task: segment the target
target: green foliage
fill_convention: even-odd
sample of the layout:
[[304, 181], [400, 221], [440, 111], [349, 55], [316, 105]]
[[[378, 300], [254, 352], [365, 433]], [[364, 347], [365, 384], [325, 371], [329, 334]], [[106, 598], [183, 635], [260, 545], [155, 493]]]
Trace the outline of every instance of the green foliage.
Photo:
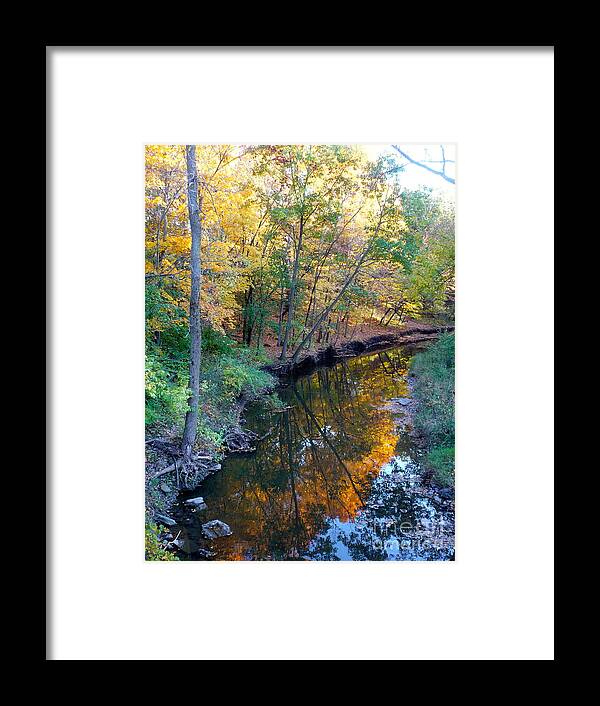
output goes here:
[[145, 525], [145, 559], [148, 561], [179, 561], [178, 557], [164, 548], [160, 543], [158, 535], [159, 535], [159, 530], [156, 524], [150, 522]]
[[408, 230], [422, 238], [423, 234], [427, 231], [440, 215], [440, 206], [433, 193], [431, 188], [424, 188], [419, 190], [403, 190], [402, 195], [402, 211]]
[[404, 283], [404, 299], [415, 304], [416, 314], [425, 311], [436, 314], [443, 313], [447, 290], [454, 284], [454, 215], [452, 207], [435, 198], [429, 188], [417, 191], [403, 191], [402, 196], [403, 214], [407, 229], [404, 238], [405, 245], [402, 262], [406, 275]]
[[272, 376], [261, 370], [259, 366], [264, 362], [262, 350], [257, 352], [248, 348], [240, 346], [228, 353], [207, 357], [204, 369], [205, 392], [216, 393], [226, 400], [230, 402], [241, 395], [251, 398], [274, 385], [274, 380]]
[[164, 350], [168, 350], [171, 359], [185, 360], [189, 350], [189, 334], [186, 319], [186, 312], [169, 298], [171, 292], [168, 284], [161, 289], [158, 285], [146, 285], [145, 299], [146, 342], [149, 347], [161, 346]]
[[[226, 431], [237, 423], [237, 412], [236, 400], [241, 396], [251, 399], [274, 386], [274, 378], [259, 368], [268, 360], [262, 348], [257, 351], [240, 345], [225, 335], [206, 326], [203, 332], [203, 350], [201, 370], [200, 401], [202, 412], [198, 421], [197, 438], [200, 445], [217, 453], [222, 449]], [[147, 425], [165, 425], [182, 427], [188, 405], [188, 377], [187, 362], [175, 359], [150, 341], [146, 351], [145, 392], [146, 399], [145, 420]]]
[[[263, 350], [251, 350], [238, 344], [224, 334], [206, 326], [203, 332], [202, 346], [203, 350], [200, 394], [203, 413], [199, 418], [198, 435], [199, 442], [210, 448], [219, 449], [223, 443], [224, 433], [228, 425], [235, 423], [236, 410], [231, 405], [241, 394], [250, 399], [273, 386], [274, 378], [259, 368], [268, 360]], [[166, 345], [159, 347], [150, 340], [146, 347], [145, 392], [145, 424], [182, 425], [188, 406], [188, 374], [187, 361], [171, 355], [172, 349]]]
[[427, 454], [426, 461], [426, 465], [434, 471], [436, 479], [442, 486], [454, 486], [455, 451], [454, 447], [436, 446]]
[[217, 452], [221, 450], [227, 430], [237, 423], [237, 408], [236, 401], [241, 395], [250, 399], [274, 386], [274, 378], [259, 367], [262, 363], [260, 354], [245, 347], [235, 345], [228, 354], [215, 353], [203, 356], [202, 365], [200, 391], [200, 405], [203, 413], [199, 416], [197, 433], [199, 445]]
[[249, 397], [254, 397], [262, 390], [272, 385], [272, 379], [270, 375], [262, 371], [256, 367], [241, 359], [231, 356], [225, 356], [221, 362], [222, 366], [223, 386], [225, 395], [231, 399], [243, 394]]
[[184, 416], [187, 408], [187, 392], [184, 372], [181, 365], [174, 364], [156, 350], [147, 350], [146, 354], [145, 379], [145, 424], [154, 424], [160, 422], [167, 423], [178, 420]]
[[418, 410], [415, 416], [415, 426], [425, 438], [429, 448], [428, 463], [434, 470], [439, 480], [448, 483], [453, 483], [455, 420], [454, 412], [455, 392], [455, 334], [445, 334], [424, 352], [416, 355], [411, 363], [411, 371], [414, 376], [414, 385], [413, 394], [418, 403]]
[[202, 352], [208, 354], [230, 354], [236, 345], [236, 342], [224, 334], [210, 327], [205, 327], [202, 332]]
[[[234, 422], [233, 415], [226, 413], [215, 421], [215, 415], [200, 416], [198, 421], [197, 432], [197, 437], [198, 441], [202, 447], [216, 452], [220, 451], [224, 443], [226, 422], [230, 419], [232, 424]], [[215, 425], [217, 428], [213, 428]]]
[[442, 444], [451, 445], [454, 439], [454, 378], [455, 374], [454, 359], [454, 334], [445, 334], [426, 351], [415, 356], [411, 368], [415, 377], [414, 394], [419, 403], [419, 409], [415, 419], [420, 430], [430, 441], [432, 445]]

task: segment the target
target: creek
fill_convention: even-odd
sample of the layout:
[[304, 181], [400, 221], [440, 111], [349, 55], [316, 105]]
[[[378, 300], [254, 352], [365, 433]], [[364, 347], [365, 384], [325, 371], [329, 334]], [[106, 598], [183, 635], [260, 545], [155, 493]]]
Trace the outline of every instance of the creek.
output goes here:
[[[414, 403], [410, 401], [408, 374], [410, 359], [425, 344], [394, 348], [343, 360], [317, 369], [309, 375], [282, 383], [277, 392], [282, 405], [270, 406], [263, 400], [250, 404], [245, 411], [245, 426], [260, 436], [255, 453], [227, 456], [221, 469], [192, 492], [181, 492], [175, 515], [179, 524], [174, 530], [182, 542], [181, 559], [246, 560], [454, 560], [454, 503], [452, 494], [434, 485], [423, 467], [423, 450], [415, 441], [412, 426]], [[217, 519], [230, 526], [232, 535], [209, 540], [202, 533], [202, 524]], [[185, 503], [186, 499], [201, 495], [207, 508], [195, 510]]]

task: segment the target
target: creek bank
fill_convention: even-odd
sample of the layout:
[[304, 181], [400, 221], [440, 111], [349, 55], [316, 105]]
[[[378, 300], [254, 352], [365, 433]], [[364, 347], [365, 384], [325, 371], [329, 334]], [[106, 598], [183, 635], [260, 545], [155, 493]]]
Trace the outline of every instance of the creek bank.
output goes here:
[[429, 325], [419, 325], [403, 330], [380, 334], [361, 340], [351, 340], [337, 346], [330, 345], [325, 348], [315, 351], [308, 351], [300, 355], [296, 361], [276, 361], [261, 368], [279, 378], [293, 377], [307, 374], [322, 365], [331, 365], [343, 359], [402, 345], [418, 343], [437, 339], [442, 333], [454, 331], [454, 325], [433, 326]]
[[[235, 423], [231, 425], [224, 435], [224, 444], [221, 449], [209, 448], [197, 448], [193, 451], [190, 468], [182, 470], [181, 438], [172, 432], [169, 436], [151, 439], [146, 442], [147, 458], [145, 466], [146, 502], [146, 521], [162, 526], [164, 530], [159, 527], [158, 539], [162, 547], [170, 550], [183, 549], [182, 541], [173, 536], [172, 529], [180, 524], [181, 518], [173, 517], [173, 511], [178, 505], [181, 491], [192, 491], [198, 488], [206, 478], [221, 469], [221, 463], [226, 455], [233, 453], [249, 453], [254, 451], [258, 437], [254, 432], [243, 429], [244, 420], [242, 414], [245, 407], [252, 399], [242, 395], [235, 403]], [[205, 504], [191, 502], [187, 505], [195, 511], [206, 508]]]
[[407, 378], [409, 394], [413, 401], [409, 408], [410, 421], [412, 429], [411, 434], [418, 445], [425, 451], [424, 464], [425, 469], [441, 487], [454, 488], [454, 447], [455, 443], [454, 428], [454, 393], [455, 381], [454, 334], [443, 336], [426, 350], [413, 358], [410, 372]]

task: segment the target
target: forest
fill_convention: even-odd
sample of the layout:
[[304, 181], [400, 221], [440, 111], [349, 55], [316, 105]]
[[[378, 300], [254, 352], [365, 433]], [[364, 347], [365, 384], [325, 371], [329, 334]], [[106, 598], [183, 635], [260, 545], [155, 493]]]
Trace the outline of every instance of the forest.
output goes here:
[[[420, 401], [411, 423], [421, 434], [431, 469], [442, 486], [453, 482], [453, 334], [438, 335], [454, 330], [454, 203], [430, 187], [408, 188], [402, 177], [407, 166], [420, 168], [443, 181], [454, 183], [443, 145], [437, 158], [419, 161], [397, 145], [376, 158], [360, 145], [150, 145], [145, 149], [145, 342], [147, 558], [171, 558], [162, 548], [160, 522], [168, 528], [181, 525], [167, 514], [181, 491], [197, 489], [206, 478], [220, 468], [227, 454], [252, 454], [261, 438], [244, 424], [245, 408], [257, 399], [268, 410], [282, 410], [281, 380], [305, 373], [322, 361], [343, 360], [357, 353], [405, 344], [431, 345], [429, 351], [417, 351], [411, 365], [415, 400]], [[338, 448], [333, 463], [343, 463], [343, 454]]]

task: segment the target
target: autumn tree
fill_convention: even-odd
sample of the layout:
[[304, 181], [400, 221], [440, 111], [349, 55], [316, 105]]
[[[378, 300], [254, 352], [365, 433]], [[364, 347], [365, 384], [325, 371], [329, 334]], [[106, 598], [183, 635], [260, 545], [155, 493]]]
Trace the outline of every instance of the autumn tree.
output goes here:
[[192, 237], [191, 244], [190, 264], [191, 274], [191, 289], [189, 310], [190, 351], [189, 374], [189, 382], [190, 396], [188, 402], [189, 408], [186, 414], [182, 445], [185, 462], [189, 462], [195, 441], [198, 421], [201, 354], [201, 341], [202, 333], [200, 317], [201, 261], [201, 245], [202, 229], [198, 191], [198, 178], [196, 162], [196, 145], [186, 145], [187, 194], [190, 228]]

